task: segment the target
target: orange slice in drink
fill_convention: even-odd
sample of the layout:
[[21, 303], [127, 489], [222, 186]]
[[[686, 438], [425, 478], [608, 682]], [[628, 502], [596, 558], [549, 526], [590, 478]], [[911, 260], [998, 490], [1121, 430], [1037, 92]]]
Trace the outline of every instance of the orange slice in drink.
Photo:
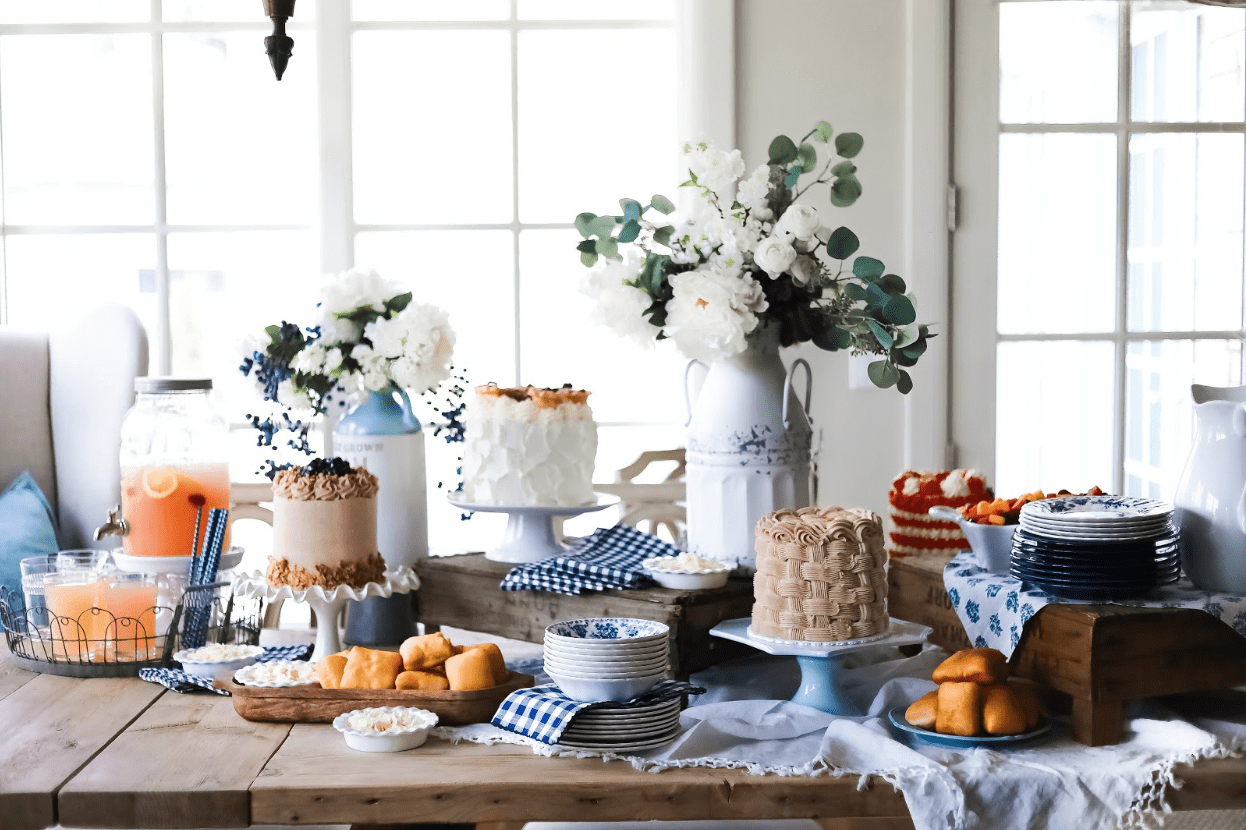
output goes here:
[[171, 495], [177, 490], [179, 478], [176, 472], [169, 468], [154, 468], [145, 472], [142, 479], [143, 489], [147, 496], [154, 499], [163, 499]]

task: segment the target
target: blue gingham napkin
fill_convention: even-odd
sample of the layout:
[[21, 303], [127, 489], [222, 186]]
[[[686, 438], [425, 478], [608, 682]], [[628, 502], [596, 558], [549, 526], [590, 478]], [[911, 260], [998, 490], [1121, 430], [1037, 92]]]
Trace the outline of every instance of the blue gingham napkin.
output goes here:
[[645, 559], [661, 556], [677, 556], [681, 551], [666, 541], [626, 525], [617, 525], [598, 530], [581, 541], [565, 554], [540, 562], [516, 566], [505, 576], [500, 587], [504, 591], [527, 590], [543, 590], [570, 595], [580, 594], [584, 590], [624, 589], [641, 587], [649, 581], [640, 564]]
[[[159, 684], [175, 692], [187, 693], [205, 690], [228, 696], [230, 692], [220, 689], [214, 688], [212, 679], [195, 676], [177, 668], [143, 668], [138, 672], [141, 679]], [[270, 662], [278, 660], [306, 660], [314, 649], [311, 643], [293, 646], [267, 647], [255, 662]]]
[[504, 700], [492, 719], [493, 725], [548, 744], [556, 744], [578, 713], [588, 708], [617, 710], [646, 707], [688, 694], [697, 695], [705, 693], [705, 689], [686, 682], [666, 679], [658, 681], [656, 685], [640, 696], [626, 703], [604, 702], [595, 703], [576, 701], [566, 697], [555, 683], [517, 690]]

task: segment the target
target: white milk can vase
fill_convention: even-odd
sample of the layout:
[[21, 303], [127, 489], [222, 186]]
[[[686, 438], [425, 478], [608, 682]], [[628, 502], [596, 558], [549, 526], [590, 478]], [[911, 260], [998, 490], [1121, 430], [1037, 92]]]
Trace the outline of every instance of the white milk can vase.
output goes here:
[[[689, 549], [696, 554], [755, 570], [754, 529], [759, 518], [778, 509], [804, 507], [810, 504], [813, 429], [807, 412], [812, 381], [807, 361], [798, 358], [788, 370], [780, 359], [777, 328], [760, 332], [743, 353], [711, 363], [696, 403], [689, 407], [686, 478], [687, 540]], [[803, 407], [792, 388], [793, 373], [803, 365], [806, 375], [805, 402]], [[700, 361], [691, 362], [685, 375], [685, 395], [693, 366]]]
[[1190, 388], [1196, 405], [1196, 433], [1191, 453], [1179, 483], [1175, 501], [1177, 522], [1180, 528], [1184, 571], [1195, 585], [1205, 590], [1235, 594], [1246, 594], [1246, 387], [1220, 388], [1195, 385]]
[[[364, 467], [377, 476], [379, 484], [377, 496], [377, 530], [378, 548], [389, 570], [401, 566], [414, 567], [418, 559], [428, 556], [427, 508], [424, 435], [405, 392], [393, 386], [386, 391], [372, 393], [338, 422], [333, 434], [334, 452], [356, 467]], [[416, 633], [408, 594], [396, 594], [387, 598], [371, 597], [350, 606], [345, 641], [359, 645], [393, 645]]]

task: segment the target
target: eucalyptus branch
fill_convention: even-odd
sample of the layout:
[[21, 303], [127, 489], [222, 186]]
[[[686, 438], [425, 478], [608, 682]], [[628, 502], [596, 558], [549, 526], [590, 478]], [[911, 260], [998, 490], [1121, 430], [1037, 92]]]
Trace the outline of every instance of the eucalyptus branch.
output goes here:
[[811, 187], [820, 183], [827, 183], [831, 179], [821, 179], [822, 175], [828, 171], [836, 157], [832, 155], [828, 159], [822, 170], [817, 174], [817, 178], [813, 181], [809, 183], [803, 188], [794, 192], [792, 198], [794, 202], [797, 199]]

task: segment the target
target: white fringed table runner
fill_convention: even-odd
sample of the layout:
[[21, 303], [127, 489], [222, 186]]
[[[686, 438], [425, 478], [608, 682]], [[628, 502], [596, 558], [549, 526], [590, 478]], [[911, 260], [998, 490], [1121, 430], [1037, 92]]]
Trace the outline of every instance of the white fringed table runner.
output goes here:
[[795, 658], [759, 657], [725, 664], [693, 676], [692, 681], [709, 689], [680, 718], [685, 731], [671, 744], [657, 750], [623, 756], [559, 749], [486, 724], [435, 729], [433, 734], [447, 740], [528, 745], [536, 754], [625, 759], [638, 769], [656, 772], [669, 767], [743, 768], [754, 774], [857, 776], [879, 776], [903, 793], [917, 830], [1059, 830], [1146, 826], [1157, 813], [1165, 810], [1166, 789], [1173, 784], [1173, 767], [1196, 759], [1229, 755], [1232, 748], [1246, 745], [1246, 694], [1165, 700], [1170, 708], [1148, 701], [1128, 711], [1127, 740], [1116, 746], [1089, 748], [1072, 741], [1067, 724], [1058, 719], [1051, 733], [1033, 744], [1005, 750], [972, 749], [961, 751], [931, 746], [886, 726], [886, 713], [934, 688], [928, 677], [947, 652], [930, 646], [920, 655], [845, 670], [843, 686], [864, 717], [837, 717], [787, 701], [800, 683]]

